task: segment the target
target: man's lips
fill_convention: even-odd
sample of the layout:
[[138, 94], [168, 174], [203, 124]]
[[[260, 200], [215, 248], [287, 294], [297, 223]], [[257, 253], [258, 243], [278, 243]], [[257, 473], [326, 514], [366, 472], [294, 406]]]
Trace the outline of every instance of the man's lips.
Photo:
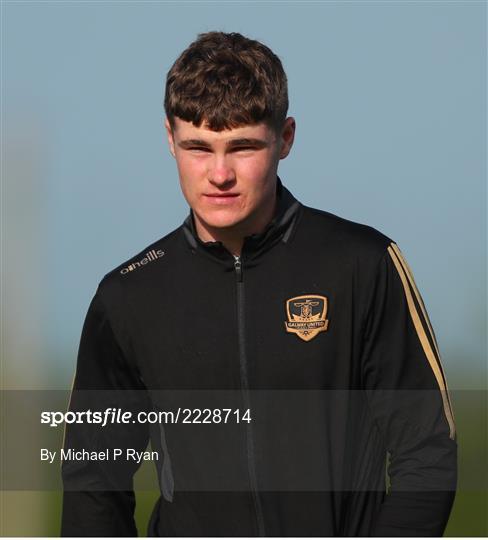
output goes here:
[[211, 193], [207, 194], [204, 194], [204, 198], [210, 203], [215, 205], [219, 205], [232, 204], [239, 198], [240, 194], [238, 193]]
[[209, 194], [205, 194], [203, 195], [207, 197], [211, 197], [216, 198], [214, 197], [223, 198], [235, 197], [239, 196], [239, 193], [211, 193]]

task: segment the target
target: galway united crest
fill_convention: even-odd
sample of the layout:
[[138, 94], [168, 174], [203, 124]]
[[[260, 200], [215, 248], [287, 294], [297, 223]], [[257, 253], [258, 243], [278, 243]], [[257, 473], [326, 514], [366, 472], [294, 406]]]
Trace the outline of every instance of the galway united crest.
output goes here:
[[313, 295], [305, 295], [292, 298], [286, 301], [286, 310], [288, 319], [285, 323], [286, 332], [294, 333], [300, 338], [305, 341], [309, 341], [315, 337], [321, 332], [327, 330], [329, 320], [326, 319], [327, 309], [327, 298], [323, 296]]

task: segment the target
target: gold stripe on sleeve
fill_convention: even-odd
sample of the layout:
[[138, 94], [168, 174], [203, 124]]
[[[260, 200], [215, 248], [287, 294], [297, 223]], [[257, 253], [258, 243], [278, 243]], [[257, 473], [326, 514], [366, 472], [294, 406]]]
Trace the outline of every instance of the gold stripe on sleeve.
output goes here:
[[405, 271], [405, 272], [414, 291], [418, 302], [421, 308], [424, 318], [427, 322], [432, 340], [436, 349], [437, 355], [440, 359], [440, 355], [438, 347], [431, 324], [428, 316], [426, 312], [425, 306], [415, 282], [412, 270], [410, 268], [406, 260], [398, 246], [394, 243], [390, 244], [393, 248]]
[[409, 310], [412, 320], [425, 354], [439, 386], [440, 390], [445, 414], [450, 430], [450, 438], [455, 439], [455, 427], [447, 391], [440, 368], [428, 339], [414, 302], [408, 283], [407, 278], [402, 266], [397, 257], [393, 248], [389, 245], [388, 251], [401, 279], [406, 297]]
[[444, 372], [441, 361], [441, 357], [433, 329], [421, 295], [418, 289], [411, 269], [406, 259], [397, 244], [392, 242], [391, 246], [392, 246], [399, 260], [403, 267], [412, 288], [414, 290], [417, 301], [421, 308], [424, 318], [427, 323], [431, 337], [431, 340], [434, 344], [436, 350], [438, 363], [443, 376], [450, 408], [454, 423], [455, 423], [454, 415], [449, 393], [449, 389], [447, 383], [447, 379]]

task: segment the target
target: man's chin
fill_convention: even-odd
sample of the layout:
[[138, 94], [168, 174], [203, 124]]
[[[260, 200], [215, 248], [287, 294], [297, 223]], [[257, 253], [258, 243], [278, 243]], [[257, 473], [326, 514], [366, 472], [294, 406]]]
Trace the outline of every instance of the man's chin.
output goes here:
[[244, 220], [242, 216], [225, 212], [213, 212], [206, 215], [200, 215], [202, 222], [208, 227], [214, 229], [230, 230], [242, 224]]
[[219, 230], [223, 231], [228, 232], [235, 230], [237, 231], [241, 222], [234, 220], [217, 220], [215, 221], [210, 221], [206, 222], [206, 226], [210, 229], [217, 231]]

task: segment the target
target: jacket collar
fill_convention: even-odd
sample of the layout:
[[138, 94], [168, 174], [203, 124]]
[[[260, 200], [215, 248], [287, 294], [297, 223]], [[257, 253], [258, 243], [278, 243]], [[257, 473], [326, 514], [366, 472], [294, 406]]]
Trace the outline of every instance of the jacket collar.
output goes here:
[[[289, 240], [294, 228], [300, 210], [301, 204], [282, 183], [281, 179], [277, 176], [277, 202], [274, 217], [262, 232], [245, 237], [241, 257], [245, 261], [255, 260], [277, 243], [281, 241], [285, 243]], [[182, 225], [184, 235], [192, 251], [200, 253], [211, 258], [229, 262], [233, 264], [234, 258], [220, 241], [204, 242], [197, 236], [192, 209]]]

